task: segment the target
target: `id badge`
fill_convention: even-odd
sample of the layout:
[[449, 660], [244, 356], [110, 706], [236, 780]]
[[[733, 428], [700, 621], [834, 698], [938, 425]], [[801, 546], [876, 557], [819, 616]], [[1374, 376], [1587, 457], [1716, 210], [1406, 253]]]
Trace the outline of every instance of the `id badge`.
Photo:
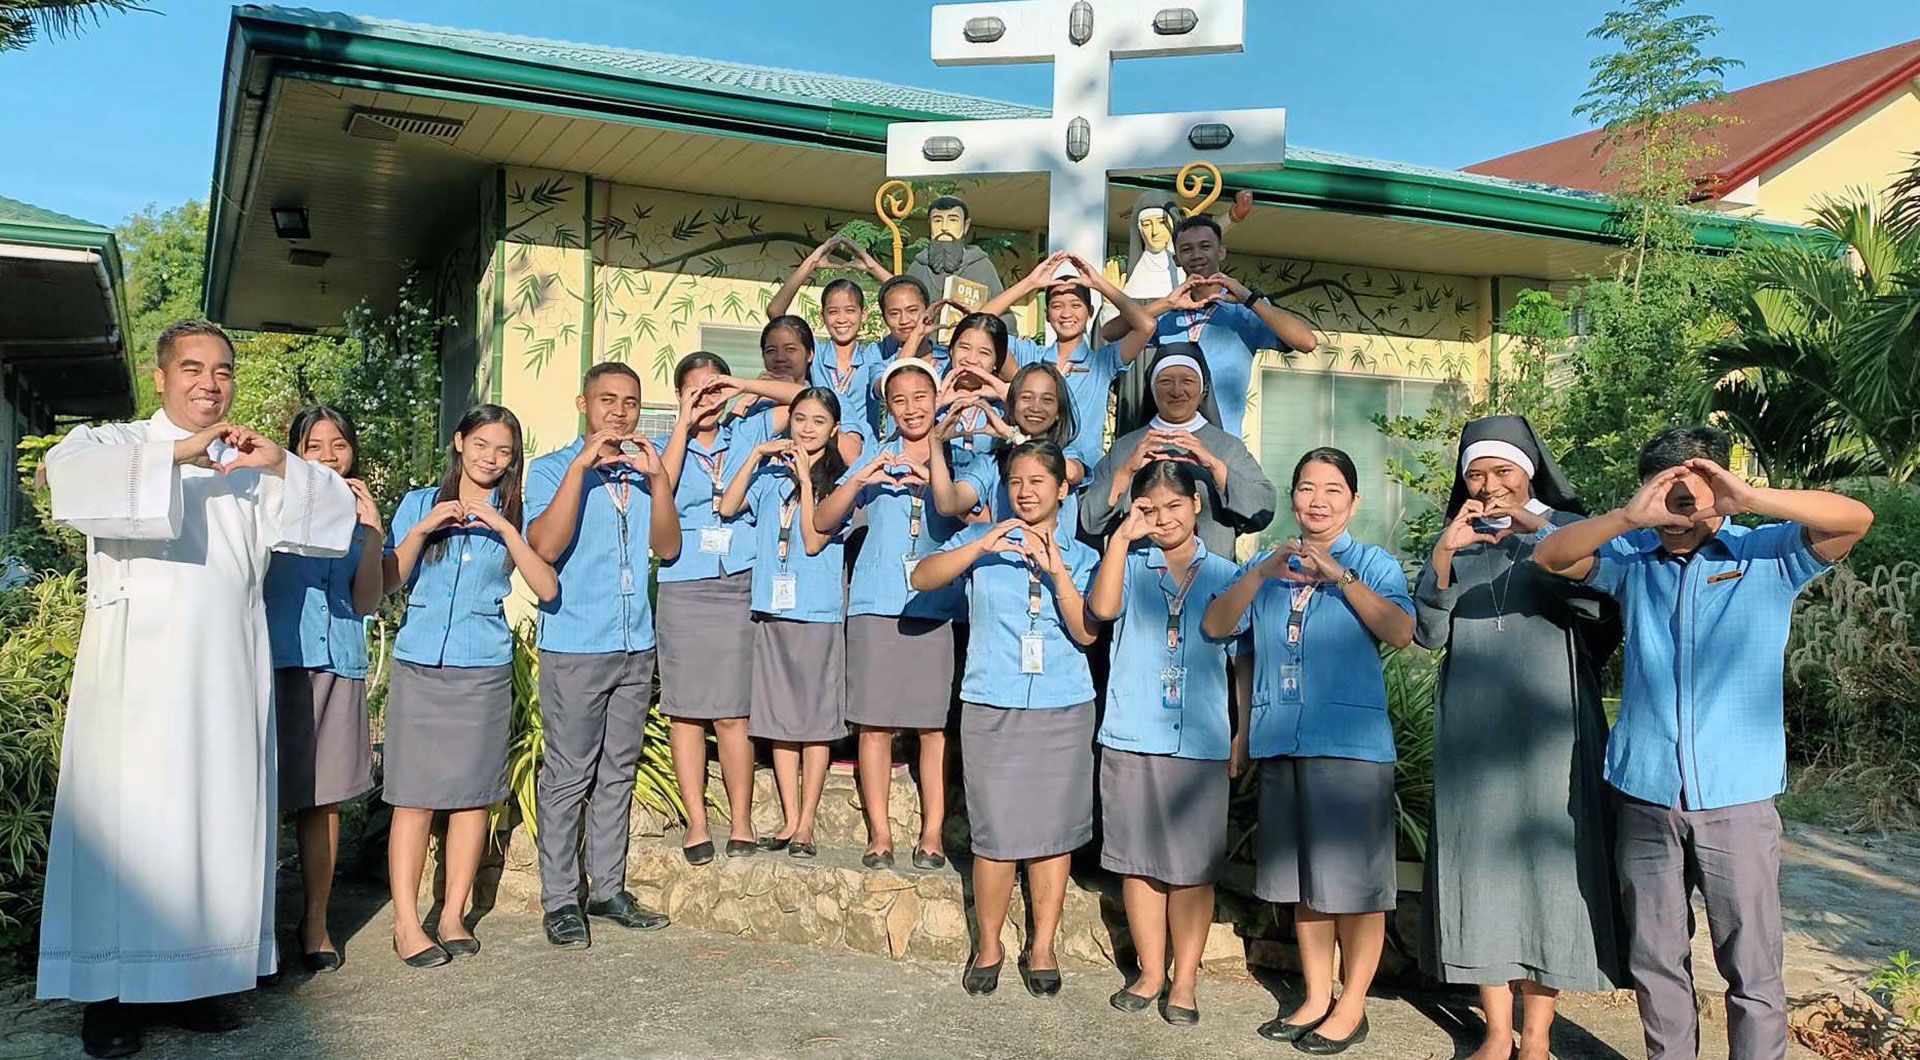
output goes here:
[[1301, 666], [1296, 663], [1282, 663], [1279, 669], [1278, 700], [1283, 703], [1296, 704], [1301, 703]]
[[699, 551], [704, 554], [717, 555], [724, 555], [730, 552], [733, 527], [709, 526], [700, 528], [699, 533]]
[[903, 570], [908, 586], [912, 589], [912, 579], [914, 571], [922, 557], [914, 554], [906, 554], [901, 557]]
[[1038, 632], [1030, 632], [1021, 636], [1021, 674], [1026, 675], [1037, 675], [1044, 674], [1044, 636]]
[[771, 607], [774, 612], [784, 612], [795, 609], [797, 600], [797, 576], [791, 572], [781, 572], [774, 575], [772, 584]]
[[621, 585], [620, 590], [623, 595], [632, 595], [635, 591], [635, 583], [634, 572], [631, 568], [623, 567], [621, 571]]
[[1183, 689], [1186, 670], [1185, 666], [1169, 666], [1161, 671], [1162, 697], [1162, 708], [1169, 710], [1180, 710], [1183, 706]]

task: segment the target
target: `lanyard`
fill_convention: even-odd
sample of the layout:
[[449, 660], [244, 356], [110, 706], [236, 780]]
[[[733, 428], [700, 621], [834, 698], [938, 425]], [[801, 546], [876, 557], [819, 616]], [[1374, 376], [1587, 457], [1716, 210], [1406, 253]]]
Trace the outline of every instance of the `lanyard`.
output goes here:
[[1188, 341], [1198, 343], [1200, 336], [1217, 307], [1217, 303], [1208, 305], [1206, 310], [1197, 314], [1190, 312], [1186, 314], [1186, 324]]
[[1302, 642], [1305, 613], [1318, 588], [1318, 583], [1291, 590], [1292, 599], [1290, 611], [1287, 621], [1287, 645], [1297, 648]]
[[719, 507], [719, 500], [723, 491], [722, 470], [726, 450], [723, 446], [711, 455], [695, 452], [693, 455], [710, 477], [712, 486], [710, 504], [712, 511], [717, 514]]
[[783, 567], [787, 565], [790, 552], [791, 531], [794, 513], [797, 507], [797, 500], [782, 501], [780, 526], [781, 532], [778, 544], [778, 559]]
[[1041, 613], [1043, 599], [1039, 572], [1029, 564], [1028, 569], [1028, 611], [1031, 629]]
[[922, 531], [923, 506], [924, 502], [921, 494], [913, 492], [910, 496], [910, 518], [908, 530], [910, 539], [910, 552], [917, 543]]
[[[1181, 639], [1181, 620], [1185, 600], [1196, 580], [1201, 566], [1200, 557], [1197, 552], [1179, 586], [1177, 592], [1169, 595], [1168, 602], [1167, 646], [1170, 657], [1178, 651]], [[1166, 592], [1163, 585], [1161, 591]]]
[[857, 359], [859, 350], [856, 342], [854, 348], [850, 366], [843, 376], [838, 367], [838, 347], [835, 348], [832, 359], [827, 366], [829, 377], [835, 391], [841, 394], [849, 394], [854, 377], [860, 366]]

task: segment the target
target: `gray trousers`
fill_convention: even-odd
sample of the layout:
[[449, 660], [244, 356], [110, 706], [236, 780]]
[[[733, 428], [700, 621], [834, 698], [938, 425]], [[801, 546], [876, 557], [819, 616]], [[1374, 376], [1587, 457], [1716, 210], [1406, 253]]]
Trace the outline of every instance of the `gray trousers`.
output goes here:
[[1725, 996], [1731, 1060], [1784, 1060], [1789, 1028], [1783, 976], [1783, 941], [1779, 886], [1781, 823], [1771, 799], [1710, 810], [1671, 809], [1621, 795], [1618, 800], [1617, 862], [1625, 914], [1630, 932], [1629, 967], [1635, 986], [1649, 1060], [1693, 1060], [1698, 1056], [1700, 1032], [1691, 962], [1694, 921], [1689, 893], [1697, 888], [1704, 897], [1716, 966], [1729, 986]]
[[583, 815], [585, 819], [584, 851], [589, 901], [606, 901], [624, 891], [630, 835], [630, 803], [649, 710], [656, 653], [651, 651], [594, 654], [540, 652], [540, 699], [545, 751], [543, 765], [536, 782], [537, 840], [544, 910], [550, 912], [578, 902]]

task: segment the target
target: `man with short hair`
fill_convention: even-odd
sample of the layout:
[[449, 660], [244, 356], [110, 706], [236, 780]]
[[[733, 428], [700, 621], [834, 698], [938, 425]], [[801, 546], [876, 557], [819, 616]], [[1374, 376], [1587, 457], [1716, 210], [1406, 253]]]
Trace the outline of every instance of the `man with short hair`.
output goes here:
[[[1623, 508], [1560, 528], [1539, 543], [1533, 561], [1552, 573], [1586, 582], [1620, 599], [1626, 631], [1625, 680], [1618, 719], [1608, 739], [1605, 775], [1618, 801], [1617, 863], [1629, 935], [1628, 952], [1650, 1060], [1690, 1060], [1699, 1054], [1699, 1022], [1691, 968], [1691, 890], [1705, 899], [1716, 965], [1727, 982], [1728, 1037], [1733, 1060], [1781, 1060], [1787, 1052], [1787, 1020], [1778, 880], [1781, 826], [1773, 801], [1786, 779], [1782, 694], [1783, 662], [1794, 598], [1866, 535], [1874, 515], [1864, 504], [1832, 492], [1756, 487], [1727, 470], [1731, 443], [1718, 429], [1695, 427], [1664, 430], [1647, 443], [1639, 456], [1640, 492]], [[1751, 528], [1729, 521], [1744, 513], [1780, 520]]]
[[[1172, 343], [1194, 343], [1202, 350], [1215, 389], [1214, 397], [1221, 417], [1219, 426], [1232, 437], [1243, 437], [1243, 422], [1258, 350], [1312, 352], [1317, 346], [1317, 337], [1310, 323], [1223, 272], [1227, 253], [1219, 223], [1205, 215], [1186, 218], [1174, 231], [1174, 252], [1187, 279], [1165, 298], [1157, 299], [1146, 307], [1158, 324], [1149, 349]], [[1153, 405], [1141, 372], [1122, 375], [1115, 437], [1138, 429], [1152, 417]], [[1100, 334], [1104, 341], [1118, 341], [1128, 326], [1118, 318], [1104, 325]]]
[[[585, 375], [577, 402], [587, 430], [569, 446], [532, 461], [526, 478], [527, 542], [557, 570], [559, 595], [541, 606], [539, 683], [545, 757], [535, 788], [545, 933], [552, 945], [583, 948], [591, 944], [586, 916], [601, 917], [629, 929], [665, 928], [668, 917], [640, 906], [626, 887], [632, 793], [650, 705], [656, 657], [653, 615], [649, 600], [650, 552], [667, 561], [679, 556], [681, 537], [672, 484], [651, 441], [638, 434], [641, 380], [626, 363], [597, 363]], [[579, 899], [583, 816], [588, 899], [583, 917]]]
[[181, 320], [158, 336], [154, 379], [163, 407], [146, 421], [77, 427], [46, 455], [53, 520], [87, 535], [87, 602], [68, 709], [49, 848], [36, 995], [88, 1002], [82, 1021], [82, 1046], [92, 1057], [127, 1056], [139, 1050], [143, 1026], [155, 1020], [210, 1033], [237, 1027], [237, 1017], [212, 998], [249, 989], [277, 969], [273, 921], [277, 798], [271, 657], [262, 588], [270, 551], [334, 558], [347, 554], [358, 521], [355, 495], [333, 471], [294, 456], [260, 433], [224, 421], [234, 395], [234, 348], [218, 326]]

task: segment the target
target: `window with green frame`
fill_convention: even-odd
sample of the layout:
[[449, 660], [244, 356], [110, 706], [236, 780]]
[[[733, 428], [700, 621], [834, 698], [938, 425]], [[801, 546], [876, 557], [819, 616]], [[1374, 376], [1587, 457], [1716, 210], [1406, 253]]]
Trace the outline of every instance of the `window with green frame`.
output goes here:
[[1425, 502], [1387, 476], [1387, 460], [1409, 456], [1405, 444], [1384, 436], [1373, 423], [1374, 416], [1417, 415], [1428, 407], [1443, 384], [1439, 381], [1278, 368], [1262, 370], [1260, 381], [1260, 462], [1281, 492], [1278, 515], [1262, 540], [1270, 542], [1297, 532], [1287, 495], [1292, 468], [1305, 451], [1322, 446], [1336, 446], [1352, 457], [1358, 472], [1361, 504], [1348, 530], [1358, 539], [1397, 550], [1402, 523], [1418, 514]]

